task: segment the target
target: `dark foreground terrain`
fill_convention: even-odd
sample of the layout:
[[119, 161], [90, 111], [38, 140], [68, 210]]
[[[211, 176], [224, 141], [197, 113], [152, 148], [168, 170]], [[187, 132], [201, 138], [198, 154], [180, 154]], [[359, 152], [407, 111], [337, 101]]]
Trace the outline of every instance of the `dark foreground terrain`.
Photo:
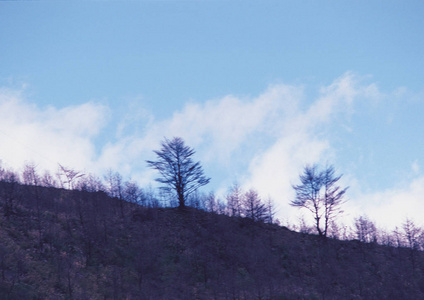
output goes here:
[[297, 233], [276, 225], [257, 223], [247, 219], [224, 216], [189, 208], [183, 210], [175, 208], [148, 208], [110, 198], [103, 192], [95, 193], [20, 185], [0, 182], [0, 299], [424, 299], [424, 257], [422, 252], [404, 248], [397, 248], [351, 241], [340, 241]]

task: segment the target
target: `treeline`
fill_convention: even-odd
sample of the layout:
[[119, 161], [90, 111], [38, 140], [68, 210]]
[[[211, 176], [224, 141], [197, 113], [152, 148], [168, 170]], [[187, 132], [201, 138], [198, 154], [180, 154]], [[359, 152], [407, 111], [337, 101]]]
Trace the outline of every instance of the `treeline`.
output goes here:
[[[406, 218], [402, 224], [391, 230], [383, 229], [378, 227], [375, 222], [365, 215], [354, 218], [353, 225], [345, 225], [334, 222], [333, 223], [330, 229], [330, 237], [340, 240], [357, 240], [363, 243], [372, 244], [378, 244], [393, 247], [398, 247], [409, 248], [413, 250], [424, 251], [424, 230], [413, 221], [412, 219]], [[300, 220], [299, 225], [289, 226], [291, 228], [300, 232], [314, 234], [315, 232], [314, 227], [308, 226], [304, 220]]]
[[[100, 192], [119, 201], [126, 202], [146, 207], [177, 207], [178, 203], [174, 194], [150, 187], [142, 188], [134, 180], [125, 180], [120, 173], [110, 170], [102, 178], [92, 174], [85, 174], [79, 171], [59, 165], [56, 174], [51, 174], [48, 170], [40, 173], [35, 164], [25, 164], [22, 171], [18, 172], [0, 165], [0, 182], [7, 183], [10, 188], [3, 191], [5, 202], [5, 215], [9, 214], [19, 201], [19, 197], [13, 194], [15, 185], [33, 186], [62, 189], [86, 192]], [[214, 213], [237, 217], [249, 218], [255, 221], [274, 223], [275, 207], [272, 199], [263, 200], [255, 189], [244, 191], [238, 184], [234, 184], [229, 190], [223, 201], [212, 192], [205, 194], [197, 191], [189, 196], [186, 201], [187, 206]], [[10, 195], [6, 195], [9, 191]]]
[[[267, 272], [280, 273], [285, 272], [277, 263], [279, 258], [268, 245], [270, 236], [261, 233], [262, 226], [270, 226], [270, 233], [274, 234], [272, 225], [263, 224], [271, 221], [265, 206], [253, 190], [244, 192], [236, 184], [228, 193], [229, 205], [217, 199], [216, 195], [193, 193], [187, 200], [187, 208], [179, 209], [175, 199], [159, 190], [141, 188], [132, 180], [124, 180], [118, 172], [110, 172], [101, 178], [59, 166], [57, 174], [39, 173], [35, 165], [27, 163], [19, 173], [5, 167], [0, 167], [0, 299], [181, 299], [208, 298], [227, 299], [256, 298], [256, 293], [268, 295], [281, 293], [281, 287], [277, 279], [270, 279]], [[261, 264], [257, 260], [258, 255], [264, 255]], [[235, 217], [228, 217], [220, 214], [230, 214]]]
[[[102, 178], [91, 174], [85, 174], [79, 171], [59, 165], [56, 173], [52, 174], [47, 171], [40, 173], [35, 164], [26, 164], [20, 173], [0, 165], [0, 182], [7, 184], [0, 196], [4, 202], [4, 213], [6, 217], [13, 213], [15, 207], [19, 202], [20, 197], [17, 192], [16, 185], [21, 185], [63, 189], [87, 192], [96, 192], [103, 193], [112, 198], [117, 200], [122, 210], [125, 202], [141, 206], [154, 208], [177, 207], [178, 203], [173, 194], [163, 192], [152, 187], [142, 188], [134, 180], [125, 180], [121, 174], [110, 170]], [[364, 243], [375, 243], [388, 246], [409, 248], [424, 251], [424, 229], [417, 225], [413, 220], [406, 218], [402, 225], [389, 231], [378, 227], [374, 221], [365, 215], [354, 218], [352, 225], [345, 225], [334, 217], [328, 225], [328, 237], [340, 240], [358, 240]], [[193, 193], [187, 200], [187, 205], [208, 212], [235, 217], [248, 218], [258, 222], [273, 223], [280, 224], [279, 220], [275, 218], [276, 208], [271, 198], [263, 199], [255, 189], [243, 190], [236, 182], [228, 191], [223, 200], [214, 193]], [[297, 224], [282, 224], [292, 230], [307, 234], [319, 234], [316, 227], [301, 217]]]
[[[424, 263], [420, 233], [415, 232], [411, 223], [388, 235], [396, 248], [377, 245], [390, 239], [366, 217], [358, 218], [357, 227], [347, 228], [337, 224], [335, 219], [330, 225], [327, 238], [319, 237], [315, 227], [304, 222], [296, 226], [297, 231], [310, 234], [295, 233], [275, 224], [271, 201], [265, 201], [253, 190], [243, 191], [239, 185], [233, 185], [222, 200], [213, 194], [192, 193], [186, 200], [186, 209], [179, 209], [177, 197], [160, 190], [140, 188], [134, 181], [124, 179], [116, 172], [109, 172], [101, 178], [59, 166], [57, 174], [39, 173], [34, 165], [28, 164], [19, 172], [0, 167], [0, 299], [321, 299], [421, 299], [424, 294]], [[364, 242], [339, 241], [330, 237], [341, 239], [357, 239]]]

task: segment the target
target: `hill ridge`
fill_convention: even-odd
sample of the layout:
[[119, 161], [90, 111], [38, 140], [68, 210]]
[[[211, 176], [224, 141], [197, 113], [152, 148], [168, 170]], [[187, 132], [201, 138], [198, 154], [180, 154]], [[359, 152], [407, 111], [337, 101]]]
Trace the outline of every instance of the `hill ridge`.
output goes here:
[[92, 192], [40, 187], [0, 182], [0, 298], [5, 299], [420, 299], [424, 298], [424, 257], [422, 252], [407, 248], [393, 247], [355, 241], [343, 241], [295, 232], [281, 226], [254, 221], [246, 218], [221, 215], [188, 207], [184, 209], [146, 207], [112, 198], [103, 192]]

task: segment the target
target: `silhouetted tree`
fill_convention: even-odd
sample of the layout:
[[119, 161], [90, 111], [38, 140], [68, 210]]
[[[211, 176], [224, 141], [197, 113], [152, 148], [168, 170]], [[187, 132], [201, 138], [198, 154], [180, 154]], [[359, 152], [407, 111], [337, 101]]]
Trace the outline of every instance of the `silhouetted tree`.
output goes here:
[[218, 208], [219, 200], [213, 192], [211, 192], [205, 197], [204, 202], [205, 210], [209, 212], [215, 213], [218, 212]]
[[416, 225], [414, 221], [408, 218], [407, 218], [403, 224], [404, 236], [408, 247], [412, 249], [419, 250], [420, 247], [419, 242], [420, 235], [422, 234], [422, 230]]
[[249, 218], [253, 220], [254, 221], [265, 221], [267, 218], [267, 209], [266, 205], [262, 202], [256, 190], [252, 189], [251, 189], [245, 193], [243, 200], [243, 212], [244, 216]]
[[114, 172], [110, 169], [105, 177], [105, 179], [107, 183], [107, 191], [110, 197], [119, 199], [120, 213], [121, 211], [121, 217], [124, 217], [124, 200], [125, 202], [124, 195], [124, 185], [122, 176], [117, 172]]
[[[67, 188], [71, 190], [76, 186], [77, 182], [77, 180], [85, 175], [85, 174], [63, 166], [64, 165], [59, 164], [59, 171], [58, 175], [61, 182], [62, 187], [64, 187], [64, 184], [67, 184]], [[66, 180], [62, 181], [62, 180], [62, 176], [64, 176]]]
[[124, 190], [123, 183], [123, 179], [121, 175], [117, 172], [114, 172], [110, 169], [104, 177], [107, 187], [107, 192], [110, 197], [115, 198], [122, 199], [123, 197], [123, 188]]
[[300, 177], [301, 185], [292, 185], [296, 193], [296, 198], [290, 204], [295, 207], [304, 208], [308, 209], [314, 216], [316, 229], [319, 235], [326, 237], [329, 225], [336, 215], [342, 212], [341, 207], [344, 201], [344, 196], [346, 192], [347, 188], [342, 189], [337, 184], [342, 175], [338, 176], [335, 176], [335, 171], [333, 166], [327, 166], [323, 171], [319, 171], [317, 165], [306, 166], [303, 173]]
[[150, 184], [147, 188], [143, 189], [143, 192], [141, 196], [142, 198], [140, 199], [141, 205], [149, 207], [158, 207], [162, 206], [160, 202], [159, 198], [155, 191], [151, 185]]
[[41, 197], [42, 199], [41, 193], [42, 193], [40, 188], [41, 184], [40, 185], [41, 180], [38, 174], [37, 175], [36, 165], [32, 163], [24, 165], [24, 170], [22, 175], [23, 181], [27, 188], [29, 193], [32, 197], [35, 203], [36, 208], [38, 237], [39, 249], [42, 249], [43, 245], [43, 236], [41, 218]]
[[44, 174], [41, 179], [41, 185], [45, 187], [58, 187], [57, 181], [54, 178], [50, 173], [49, 171], [45, 171]]
[[2, 174], [2, 178], [1, 180], [2, 184], [2, 188], [0, 193], [0, 197], [4, 202], [4, 214], [8, 220], [11, 215], [14, 214], [15, 207], [20, 197], [19, 184], [19, 178], [13, 171], [9, 170], [5, 170]]
[[40, 185], [40, 181], [41, 181], [39, 176], [37, 173], [36, 169], [36, 165], [33, 163], [29, 163], [25, 165], [24, 168], [22, 175], [23, 180], [23, 184], [31, 186], [36, 186]]
[[106, 191], [106, 189], [100, 178], [99, 178], [92, 174], [88, 174], [88, 175], [78, 181], [78, 184], [77, 189], [82, 191], [93, 192]]
[[160, 188], [166, 192], [175, 192], [177, 196], [180, 208], [185, 207], [186, 201], [189, 195], [196, 191], [200, 187], [205, 185], [210, 182], [210, 178], [205, 177], [200, 162], [195, 162], [191, 159], [195, 152], [193, 149], [185, 145], [183, 139], [179, 137], [175, 137], [171, 140], [165, 139], [161, 144], [162, 148], [158, 151], [154, 151], [158, 159], [155, 161], [147, 161], [148, 166], [159, 171], [160, 175], [156, 180], [164, 185]]
[[226, 203], [219, 198], [217, 200], [217, 213], [220, 214], [225, 214], [226, 210], [227, 210], [226, 205]]
[[128, 181], [124, 183], [124, 187], [123, 196], [126, 202], [127, 201], [131, 203], [139, 204], [143, 205], [142, 201], [144, 198], [144, 194], [142, 189], [138, 186], [136, 182], [132, 181]]
[[268, 199], [266, 203], [266, 216], [267, 222], [271, 223], [271, 225], [274, 221], [274, 217], [276, 213], [275, 206], [273, 200], [269, 196]]
[[227, 203], [227, 214], [230, 216], [240, 216], [241, 214], [242, 200], [243, 196], [242, 193], [243, 193], [241, 188], [240, 187], [236, 182], [231, 188], [226, 197]]
[[366, 217], [364, 216], [360, 216], [359, 218], [355, 219], [356, 235], [359, 241], [367, 243], [376, 242], [377, 242], [377, 230], [375, 224]]
[[407, 246], [410, 248], [409, 258], [412, 266], [412, 270], [415, 274], [415, 269], [417, 265], [417, 250], [420, 250], [420, 240], [422, 232], [420, 228], [415, 224], [413, 220], [406, 218], [405, 222], [403, 223], [404, 237], [406, 241]]

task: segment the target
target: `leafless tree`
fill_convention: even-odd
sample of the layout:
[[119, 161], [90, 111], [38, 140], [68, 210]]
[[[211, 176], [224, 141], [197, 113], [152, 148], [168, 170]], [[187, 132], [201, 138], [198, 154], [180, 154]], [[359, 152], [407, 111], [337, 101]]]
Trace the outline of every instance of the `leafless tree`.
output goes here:
[[113, 172], [112, 170], [109, 170], [105, 176], [105, 180], [107, 185], [107, 191], [110, 197], [115, 198], [122, 199], [123, 197], [123, 188], [124, 190], [123, 183], [123, 179], [121, 175], [117, 172]]
[[124, 185], [122, 176], [117, 172], [112, 172], [114, 171], [110, 170], [109, 171], [105, 177], [105, 179], [107, 183], [107, 191], [110, 197], [119, 199], [120, 213], [121, 211], [121, 217], [124, 217]]
[[227, 214], [230, 216], [241, 216], [241, 208], [242, 204], [243, 192], [239, 185], [236, 182], [231, 188], [226, 197], [227, 203]]
[[271, 197], [268, 197], [268, 199], [266, 203], [266, 216], [267, 222], [272, 223], [270, 224], [274, 223], [274, 219], [276, 212], [275, 206], [273, 201]]
[[243, 200], [243, 215], [246, 217], [251, 219], [255, 221], [265, 221], [267, 218], [267, 207], [262, 201], [257, 191], [253, 189], [251, 189], [245, 193]]
[[[77, 183], [77, 180], [85, 175], [85, 174], [82, 173], [66, 167], [60, 164], [59, 165], [59, 171], [58, 175], [61, 181], [62, 185], [62, 187], [64, 187], [63, 185], [66, 184], [68, 189], [73, 190]], [[63, 182], [62, 177], [66, 177], [65, 178]]]
[[106, 189], [100, 178], [99, 178], [92, 174], [88, 174], [83, 178], [78, 181], [78, 184], [77, 189], [82, 191], [93, 192], [105, 191]]
[[297, 230], [302, 233], [307, 234], [311, 234], [314, 230], [314, 228], [309, 225], [308, 225], [307, 221], [306, 221], [304, 216], [302, 214], [302, 216], [298, 218], [299, 224], [298, 226], [294, 225], [293, 230]]
[[43, 241], [42, 237], [43, 237], [41, 217], [41, 199], [42, 199], [40, 187], [41, 185], [41, 180], [38, 174], [36, 169], [36, 165], [32, 163], [29, 163], [24, 166], [24, 170], [22, 175], [23, 181], [27, 188], [29, 193], [35, 201], [34, 200], [36, 207], [37, 223], [38, 235], [39, 249], [42, 249], [43, 245]]
[[317, 231], [320, 236], [326, 237], [330, 223], [338, 214], [342, 212], [341, 207], [344, 202], [344, 198], [347, 188], [342, 189], [337, 184], [341, 177], [342, 176], [335, 176], [335, 171], [333, 166], [328, 166], [321, 172], [316, 164], [311, 166], [306, 166], [300, 177], [301, 184], [292, 186], [296, 193], [296, 198], [290, 204], [295, 207], [305, 208], [313, 214], [315, 221], [315, 226]]
[[225, 214], [226, 210], [227, 210], [225, 201], [222, 201], [221, 198], [218, 198], [217, 201], [217, 213], [220, 214]]
[[412, 219], [406, 218], [405, 222], [403, 224], [404, 238], [408, 247], [410, 248], [409, 258], [411, 263], [412, 269], [414, 273], [417, 266], [417, 250], [421, 250], [421, 245], [420, 241], [422, 238], [422, 233], [423, 235], [421, 228], [418, 227]]
[[144, 196], [143, 190], [138, 186], [136, 182], [132, 181], [128, 181], [124, 183], [124, 185], [123, 196], [125, 200], [131, 203], [140, 204], [144, 205], [143, 204], [142, 202], [145, 197]]
[[170, 193], [175, 192], [177, 196], [180, 209], [181, 208], [185, 207], [187, 198], [199, 188], [209, 183], [210, 178], [205, 177], [200, 162], [194, 162], [192, 158], [195, 152], [193, 149], [185, 145], [183, 139], [179, 137], [175, 137], [171, 140], [165, 139], [161, 144], [161, 150], [155, 150], [154, 152], [157, 156], [157, 161], [147, 161], [148, 166], [156, 170], [160, 173], [160, 177], [156, 178], [156, 181], [164, 185], [160, 188], [164, 191]]
[[159, 197], [154, 189], [150, 184], [148, 187], [143, 189], [142, 199], [141, 200], [141, 204], [148, 207], [160, 207], [162, 206], [162, 202], [161, 204]]
[[401, 247], [405, 246], [404, 243], [403, 239], [403, 235], [400, 229], [396, 226], [394, 230], [393, 231], [392, 235], [394, 240], [397, 247]]
[[206, 211], [214, 213], [216, 213], [218, 210], [219, 199], [217, 199], [216, 195], [212, 192], [210, 192], [205, 198], [204, 204]]
[[419, 250], [420, 246], [419, 240], [422, 233], [422, 230], [416, 225], [414, 221], [408, 218], [407, 218], [403, 224], [404, 236], [404, 237], [409, 248], [417, 250]]
[[49, 171], [45, 171], [44, 174], [41, 179], [41, 185], [45, 187], [58, 187], [57, 181], [54, 178], [50, 173]]
[[356, 235], [359, 241], [367, 243], [376, 242], [377, 242], [377, 230], [375, 224], [365, 216], [359, 216], [361, 217], [355, 219]]
[[19, 177], [13, 171], [9, 170], [5, 170], [2, 174], [1, 182], [2, 186], [0, 197], [4, 202], [4, 214], [9, 221], [10, 216], [15, 213], [15, 207], [21, 196], [20, 190], [18, 186], [19, 184]]
[[40, 185], [41, 180], [36, 170], [36, 165], [32, 163], [29, 163], [24, 166], [23, 174], [22, 172], [23, 183], [26, 185], [32, 186], [36, 186]]

